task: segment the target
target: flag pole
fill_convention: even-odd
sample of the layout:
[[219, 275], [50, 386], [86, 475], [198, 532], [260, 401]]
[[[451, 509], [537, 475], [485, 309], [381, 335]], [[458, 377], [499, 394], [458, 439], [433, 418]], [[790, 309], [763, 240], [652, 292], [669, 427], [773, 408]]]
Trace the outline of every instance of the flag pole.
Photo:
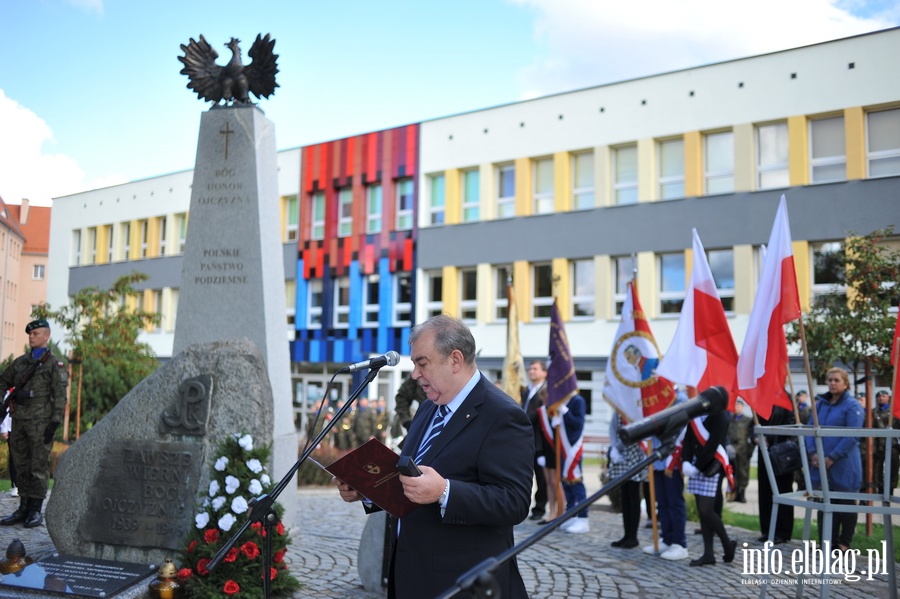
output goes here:
[[816, 406], [813, 379], [811, 373], [804, 321], [802, 311], [798, 320], [801, 345], [801, 350], [803, 355], [805, 368], [810, 394], [812, 395], [811, 404], [811, 412], [813, 419], [814, 427], [819, 428], [819, 421]]

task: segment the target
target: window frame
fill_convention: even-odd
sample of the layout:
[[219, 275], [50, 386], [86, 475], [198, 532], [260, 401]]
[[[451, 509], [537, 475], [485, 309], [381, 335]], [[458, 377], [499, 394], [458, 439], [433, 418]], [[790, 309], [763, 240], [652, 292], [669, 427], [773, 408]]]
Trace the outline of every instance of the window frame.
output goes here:
[[324, 191], [316, 191], [311, 194], [310, 209], [310, 240], [324, 240], [325, 236], [326, 208], [326, 195]]
[[508, 319], [508, 314], [509, 304], [507, 290], [508, 285], [512, 278], [513, 269], [512, 264], [501, 264], [493, 267], [492, 278], [494, 285], [493, 318], [495, 322], [506, 322]]
[[333, 298], [332, 327], [335, 329], [348, 329], [350, 324], [350, 306], [351, 302], [350, 279], [346, 276], [333, 278]]
[[[443, 310], [443, 271], [440, 269], [431, 269], [424, 272], [426, 287], [426, 299], [425, 304], [426, 318], [442, 314]], [[438, 289], [434, 288], [437, 282]]]
[[366, 234], [377, 234], [382, 232], [383, 228], [383, 188], [380, 182], [370, 184], [366, 186]]
[[393, 278], [393, 282], [392, 323], [394, 327], [403, 327], [410, 326], [412, 322], [412, 302], [413, 282], [412, 273], [405, 271], [397, 271]]
[[[414, 182], [412, 178], [401, 178], [396, 180], [395, 185], [395, 230], [412, 230], [414, 222], [415, 190]], [[409, 195], [408, 208], [403, 208], [403, 199]], [[404, 193], [404, 188], [408, 186], [408, 194]]]
[[[551, 262], [537, 262], [530, 265], [531, 274], [530, 289], [529, 289], [531, 304], [531, 316], [533, 322], [549, 322], [552, 305], [554, 300], [553, 285], [553, 271]], [[549, 283], [549, 295], [538, 295], [540, 285]], [[546, 282], [541, 281], [539, 270], [543, 271], [545, 268], [550, 280]]]
[[460, 174], [461, 182], [461, 218], [462, 222], [476, 222], [480, 220], [480, 171], [477, 167], [476, 168], [463, 169]]
[[[843, 115], [836, 115], [827, 117], [808, 119], [809, 184], [820, 184], [847, 181], [847, 165], [845, 120]], [[822, 136], [836, 130], [841, 140], [826, 140], [825, 144], [837, 143], [844, 153], [831, 155], [816, 156], [816, 134], [817, 126], [820, 131], [818, 135]], [[832, 175], [821, 175], [822, 172], [830, 173], [837, 168], [841, 168], [843, 172], [839, 177]], [[821, 130], [825, 123], [835, 124], [839, 120], [839, 126], [835, 129], [829, 129]]]
[[[515, 217], [515, 163], [509, 162], [496, 165], [495, 169], [496, 175], [496, 218], [500, 219]], [[511, 183], [511, 190], [506, 189], [504, 183]], [[511, 195], [504, 195], [504, 191], [511, 191]]]
[[[637, 144], [633, 143], [613, 147], [612, 150], [611, 162], [613, 202], [616, 205], [630, 205], [638, 203], [639, 199], [639, 170]], [[620, 179], [621, 172], [619, 167], [624, 162], [622, 158], [625, 152], [633, 153], [634, 163], [634, 179]]]
[[[686, 174], [685, 165], [685, 146], [683, 136], [667, 139], [661, 139], [657, 141], [657, 191], [659, 200], [668, 200], [681, 199], [685, 197]], [[668, 149], [680, 146], [680, 169], [678, 163], [677, 157], [669, 155]], [[667, 173], [670, 166], [675, 166], [671, 173]], [[675, 164], [671, 164], [668, 158], [673, 158]]]
[[[569, 259], [570, 277], [570, 292], [572, 311], [571, 320], [596, 320], [596, 274], [594, 258]], [[581, 285], [579, 281], [579, 267], [584, 267], [583, 274], [587, 274], [590, 280]], [[589, 314], [578, 314], [579, 306], [590, 306]], [[589, 288], [589, 293], [584, 292]]]
[[[572, 152], [570, 156], [571, 170], [571, 183], [572, 191], [571, 206], [572, 210], [585, 210], [590, 209], [596, 206], [596, 178], [594, 164], [594, 157], [595, 155], [593, 150], [584, 150], [576, 152]], [[579, 186], [580, 173], [579, 164], [585, 164], [589, 165], [589, 173], [590, 185], [585, 185]]]
[[[468, 324], [474, 324], [477, 320], [477, 304], [478, 290], [477, 269], [473, 266], [468, 267], [462, 267], [458, 269], [459, 308], [460, 320]], [[471, 291], [471, 297], [466, 296], [469, 291]], [[467, 277], [471, 277], [471, 281], [467, 281]]]
[[[703, 175], [704, 193], [710, 195], [734, 193], [735, 189], [735, 159], [734, 136], [733, 130], [707, 132], [703, 137], [703, 159], [704, 171]], [[715, 142], [711, 150], [710, 145], [710, 140], [717, 141], [723, 136], [728, 136], [728, 142], [722, 142], [730, 148], [729, 160], [730, 164], [719, 168], [711, 168], [710, 161], [716, 146]], [[723, 187], [719, 188], [717, 182], [725, 183]], [[720, 167], [716, 163], [715, 167]]]
[[337, 190], [338, 202], [338, 237], [343, 238], [350, 237], [353, 233], [353, 191], [351, 187], [345, 187]]
[[312, 330], [317, 330], [323, 328], [324, 296], [324, 286], [322, 278], [308, 279], [307, 286], [307, 303], [306, 328]]
[[[532, 179], [532, 206], [533, 214], [552, 214], [555, 210], [555, 186], [554, 157], [543, 157], [535, 158], [531, 161]], [[544, 172], [549, 178], [549, 190], [545, 190], [541, 191], [542, 175], [542, 166], [549, 166], [549, 172]]]
[[[679, 317], [686, 296], [687, 286], [685, 252], [668, 252], [656, 254], [658, 268], [657, 289], [658, 301], [657, 306], [659, 318]], [[669, 258], [681, 261], [680, 276], [674, 279], [667, 275], [667, 266], [665, 261]], [[677, 278], [677, 289], [668, 289], [667, 282], [675, 282]]]
[[[611, 287], [613, 291], [613, 297], [614, 315], [620, 318], [627, 294], [627, 283], [635, 278], [636, 255], [632, 255], [616, 256], [612, 258], [613, 264], [612, 275], [613, 279]], [[631, 276], [624, 277], [623, 265], [629, 267], [627, 271]]]
[[443, 225], [446, 221], [446, 175], [443, 173], [436, 173], [428, 176], [430, 194], [428, 214], [429, 214], [429, 226]]
[[[871, 132], [874, 130], [884, 131], [886, 129], [883, 124], [881, 126], [873, 128], [871, 122], [872, 118], [878, 115], [884, 115], [889, 113], [900, 122], [900, 108], [890, 108], [888, 109], [867, 111], [866, 116], [866, 160], [867, 176], [870, 178], [879, 178], [900, 175], [900, 136], [898, 136], [895, 147], [876, 150], [871, 150], [872, 140]], [[892, 164], [896, 163], [896, 169], [892, 172], [889, 170], [884, 173], [873, 174], [873, 162], [879, 162], [882, 161], [888, 161]], [[900, 128], [900, 123], [895, 127]]]

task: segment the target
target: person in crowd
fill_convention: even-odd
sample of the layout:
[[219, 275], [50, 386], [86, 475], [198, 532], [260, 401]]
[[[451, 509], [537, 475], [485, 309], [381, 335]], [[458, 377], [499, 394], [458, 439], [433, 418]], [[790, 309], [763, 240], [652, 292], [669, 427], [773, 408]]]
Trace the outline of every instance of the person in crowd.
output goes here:
[[408, 376], [400, 386], [395, 397], [395, 413], [391, 433], [394, 438], [404, 437], [408, 430], [416, 407], [422, 404], [426, 398], [425, 394], [421, 387], [418, 383], [412, 376]]
[[[458, 578], [472, 567], [507, 550], [514, 545], [513, 527], [526, 519], [531, 503], [534, 448], [533, 431], [523, 408], [478, 371], [475, 360], [476, 348], [473, 334], [460, 320], [439, 314], [416, 326], [410, 334], [411, 357], [415, 367], [412, 374], [425, 392], [428, 400], [416, 411], [401, 455], [414, 458], [422, 474], [416, 477], [399, 476], [407, 499], [422, 506], [401, 518], [391, 554], [388, 581], [388, 598], [411, 599], [437, 596], [454, 587]], [[515, 559], [510, 559], [494, 570], [497, 596], [510, 599], [526, 599], [527, 593]], [[333, 480], [344, 502], [362, 501], [363, 496], [340, 479]]]
[[[586, 489], [583, 481], [582, 458], [583, 437], [586, 411], [586, 403], [582, 395], [576, 394], [562, 405], [550, 409], [552, 431], [560, 431], [560, 475], [567, 511], [586, 499]], [[580, 534], [589, 532], [588, 508], [586, 507], [559, 527], [567, 533]]]
[[715, 507], [717, 493], [721, 493], [721, 480], [730, 467], [724, 447], [727, 438], [729, 418], [724, 411], [694, 418], [690, 423], [684, 439], [683, 458], [683, 471], [689, 476], [687, 490], [695, 496], [701, 527], [704, 549], [703, 554], [690, 562], [690, 566], [702, 566], [716, 564], [713, 545], [716, 536], [720, 539], [724, 552], [723, 561], [727, 563], [734, 561], [737, 542], [729, 537], [721, 518]]
[[7, 443], [8, 452], [7, 453], [7, 469], [11, 486], [9, 494], [12, 497], [18, 497], [18, 491], [16, 485], [16, 473], [15, 466], [11, 458], [11, 451], [9, 451], [9, 439], [12, 423], [11, 415], [8, 413], [0, 424], [0, 434]]
[[43, 521], [42, 506], [48, 490], [50, 474], [50, 456], [55, 434], [63, 419], [66, 407], [66, 387], [68, 383], [67, 369], [63, 361], [51, 353], [48, 347], [51, 333], [49, 323], [43, 319], [36, 319], [26, 326], [30, 349], [27, 353], [17, 358], [0, 376], [0, 396], [14, 388], [14, 409], [12, 413], [12, 430], [10, 434], [10, 447], [12, 459], [17, 469], [17, 485], [20, 501], [19, 508], [8, 516], [0, 520], [0, 525], [8, 526], [22, 523], [27, 528], [38, 527]]
[[360, 445], [377, 436], [377, 426], [378, 416], [376, 410], [371, 406], [368, 397], [360, 397], [357, 401], [355, 416], [352, 427], [355, 446]]
[[[811, 404], [807, 390], [799, 390], [795, 396], [800, 420], [800, 424], [807, 425], [811, 418]], [[797, 490], [806, 490], [805, 478], [803, 469], [794, 470], [793, 476], [793, 480]]]
[[[641, 485], [647, 478], [646, 468], [642, 470], [623, 483], [619, 488], [621, 502], [624, 536], [610, 544], [614, 547], [629, 549], [639, 546], [637, 534], [639, 527], [641, 512]], [[612, 417], [609, 434], [610, 442], [608, 475], [610, 480], [614, 480], [623, 475], [641, 461], [645, 456], [639, 443], [626, 444], [619, 439], [618, 434], [619, 429], [623, 425], [621, 416], [617, 411]]]
[[728, 500], [746, 504], [745, 491], [749, 481], [750, 462], [753, 450], [753, 446], [751, 442], [751, 417], [746, 413], [748, 409], [744, 400], [737, 398], [734, 416], [729, 425], [728, 436], [734, 455], [731, 461], [734, 473], [735, 487], [733, 492], [729, 493]]
[[549, 498], [553, 499], [549, 502], [552, 510], [556, 508], [556, 485], [548, 485], [544, 469], [546, 458], [543, 448], [544, 442], [541, 427], [539, 409], [543, 404], [543, 399], [546, 395], [545, 389], [547, 373], [546, 364], [540, 360], [530, 362], [527, 372], [529, 383], [527, 388], [522, 390], [521, 397], [521, 402], [532, 425], [535, 444], [535, 459], [534, 466], [535, 484], [534, 505], [529, 519], [542, 521], [546, 523], [545, 516]]
[[[334, 443], [334, 447], [340, 450], [345, 451], [353, 449], [358, 445], [353, 431], [356, 412], [356, 407], [351, 405], [351, 408], [342, 416], [340, 420], [333, 428]], [[342, 399], [338, 401], [336, 412], [340, 412], [347, 400]]]
[[[769, 539], [774, 492], [771, 485], [764, 459], [758, 453], [757, 460], [758, 492], [759, 518], [761, 535], [757, 540], [763, 542], [770, 540], [775, 544], [787, 543], [792, 537], [794, 521], [794, 514], [793, 507], [789, 505], [779, 505], [775, 526], [774, 537]], [[760, 426], [783, 426], [795, 424], [794, 412], [774, 404], [769, 419], [759, 418]], [[778, 475], [774, 475], [778, 494], [793, 492], [794, 471]], [[765, 440], [768, 447], [790, 439], [789, 437], [769, 435]], [[757, 447], [761, 447], [760, 440], [756, 437], [755, 432], [751, 432]], [[790, 394], [785, 392], [789, 402]]]
[[[821, 437], [823, 455], [818, 455], [814, 436], [804, 438], [810, 466], [810, 479], [814, 489], [822, 489], [820, 465], [824, 466], [830, 491], [858, 492], [862, 483], [862, 464], [858, 438], [849, 436], [843, 437]], [[826, 375], [827, 392], [816, 397], [816, 408], [819, 424], [824, 427], [863, 428], [864, 409], [849, 391], [850, 383], [847, 371], [841, 368], [831, 368]], [[859, 514], [851, 512], [832, 512], [832, 528], [829, 541], [831, 548], [850, 549]], [[824, 513], [819, 510], [818, 518], [820, 541], [829, 537], [822, 532]], [[832, 504], [855, 505], [855, 500], [831, 498]]]
[[[659, 460], [654, 463], [653, 471], [657, 510], [660, 533], [660, 540], [656, 546], [652, 544], [642, 548], [644, 553], [655, 555], [672, 562], [689, 558], [686, 532], [687, 508], [684, 496], [684, 480], [682, 474], [681, 441], [678, 446], [670, 457], [665, 460]], [[687, 393], [680, 386], [676, 391], [676, 398], [673, 405], [678, 405], [688, 401]], [[653, 436], [652, 442], [654, 449], [660, 448], [660, 440]]]
[[[884, 484], [884, 465], [887, 452], [886, 448], [890, 447], [891, 458], [890, 462], [889, 485], [888, 491], [892, 494], [897, 485], [898, 479], [898, 468], [900, 468], [900, 438], [875, 438], [874, 467], [874, 479], [877, 492], [882, 495], [885, 491]], [[875, 427], [881, 429], [893, 428], [900, 431], [900, 420], [891, 417], [891, 393], [887, 390], [882, 390], [876, 393], [876, 406], [873, 412], [873, 422]]]

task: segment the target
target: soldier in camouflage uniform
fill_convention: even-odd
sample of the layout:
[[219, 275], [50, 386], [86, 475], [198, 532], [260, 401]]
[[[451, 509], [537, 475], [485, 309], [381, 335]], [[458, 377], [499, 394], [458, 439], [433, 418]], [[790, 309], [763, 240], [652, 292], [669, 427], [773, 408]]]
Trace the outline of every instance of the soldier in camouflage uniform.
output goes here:
[[[334, 446], [340, 450], [349, 450], [355, 448], [356, 446], [353, 428], [356, 411], [352, 406], [342, 417], [332, 430], [334, 437]], [[345, 400], [340, 400], [336, 412], [343, 407]]]
[[[891, 442], [891, 469], [889, 481], [891, 493], [897, 485], [898, 479], [898, 468], [900, 460], [900, 446], [897, 439], [875, 438], [875, 448], [873, 464], [875, 490], [881, 495], [884, 491], [884, 466], [887, 442]], [[889, 428], [900, 429], [900, 421], [890, 418], [890, 405], [891, 395], [889, 391], [883, 390], [876, 393], [876, 405], [873, 411], [873, 427], [881, 429]]]
[[0, 376], [0, 395], [15, 387], [12, 411], [13, 426], [10, 435], [10, 449], [17, 468], [17, 482], [21, 505], [10, 515], [0, 520], [0, 525], [6, 526], [23, 523], [26, 528], [38, 527], [43, 521], [41, 509], [47, 493], [50, 474], [50, 455], [55, 433], [63, 419], [67, 401], [66, 388], [68, 381], [66, 366], [62, 360], [52, 354], [47, 347], [50, 336], [49, 322], [40, 318], [26, 325], [31, 351], [17, 358]]
[[427, 399], [426, 395], [420, 384], [409, 375], [401, 385], [395, 397], [395, 411], [394, 420], [391, 433], [393, 437], [399, 437], [404, 436], [410, 425], [413, 413], [412, 407], [415, 402], [418, 406]]
[[729, 494], [729, 500], [745, 503], [745, 490], [749, 482], [749, 475], [750, 461], [753, 449], [750, 439], [750, 430], [751, 418], [742, 411], [745, 405], [742, 400], [738, 400], [734, 417], [729, 424], [728, 435], [731, 445], [734, 449], [735, 456], [732, 464], [735, 486], [734, 492]]
[[376, 436], [377, 430], [377, 413], [375, 408], [369, 406], [369, 402], [368, 398], [362, 397], [357, 400], [357, 407], [356, 414], [352, 428], [356, 445], [361, 445]]

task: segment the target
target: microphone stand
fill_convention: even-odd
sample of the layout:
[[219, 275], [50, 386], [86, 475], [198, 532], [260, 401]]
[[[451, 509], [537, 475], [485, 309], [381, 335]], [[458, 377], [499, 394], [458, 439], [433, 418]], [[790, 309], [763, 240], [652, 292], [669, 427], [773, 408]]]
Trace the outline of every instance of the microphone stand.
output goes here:
[[247, 519], [238, 530], [221, 548], [207, 566], [208, 571], [213, 571], [221, 562], [249, 526], [254, 523], [261, 523], [265, 530], [262, 557], [262, 574], [264, 598], [269, 599], [271, 591], [272, 543], [272, 534], [279, 521], [274, 504], [279, 495], [283, 492], [298, 469], [309, 457], [327, 434], [350, 408], [362, 392], [376, 377], [381, 365], [370, 369], [364, 380], [351, 395], [330, 421], [326, 421], [322, 430], [312, 442], [308, 443], [298, 459], [271, 492], [252, 499], [248, 503], [250, 508]]
[[594, 494], [577, 504], [517, 545], [494, 557], [486, 559], [469, 570], [457, 579], [455, 585], [440, 595], [437, 599], [449, 599], [462, 592], [471, 592], [480, 599], [497, 599], [500, 595], [499, 587], [495, 577], [495, 572], [499, 567], [555, 530], [569, 519], [618, 487], [654, 462], [668, 457], [674, 449], [680, 432], [686, 422], [683, 418], [675, 418], [660, 436], [660, 447], [652, 451], [647, 457], [623, 474], [607, 484]]

